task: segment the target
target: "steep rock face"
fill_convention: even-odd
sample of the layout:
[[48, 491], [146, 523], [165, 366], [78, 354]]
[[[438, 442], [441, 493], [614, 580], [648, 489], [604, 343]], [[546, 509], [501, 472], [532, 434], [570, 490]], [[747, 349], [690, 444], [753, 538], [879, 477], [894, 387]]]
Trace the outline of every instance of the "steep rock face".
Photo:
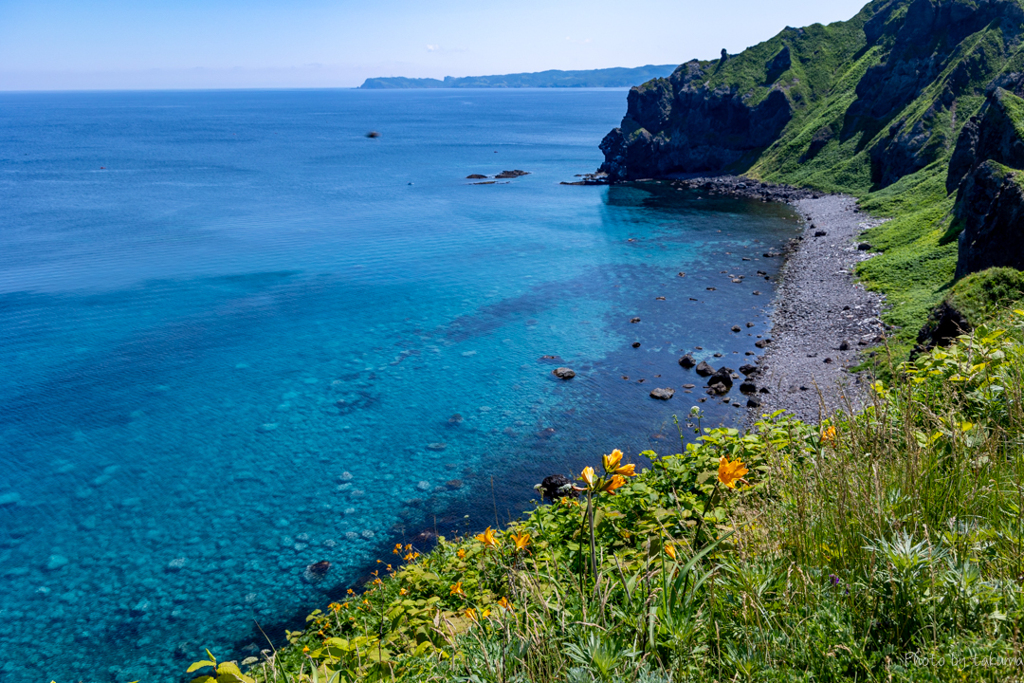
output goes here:
[[[955, 221], [962, 230], [959, 239], [956, 278], [998, 265], [1024, 269], [1024, 170], [1024, 127], [1024, 100], [999, 86], [993, 92], [979, 114], [964, 126], [951, 160], [947, 180], [947, 190], [956, 190]], [[1018, 77], [1015, 83], [1006, 82], [1018, 91], [1024, 88], [1024, 78]]]
[[[631, 90], [623, 123], [607, 135], [600, 146], [606, 157], [602, 169], [614, 181], [676, 173], [756, 172], [784, 183], [799, 179], [803, 171], [795, 163], [831, 163], [831, 176], [822, 179], [829, 184], [870, 181], [870, 191], [882, 188], [948, 157], [964, 121], [976, 112], [986, 88], [1003, 76], [1004, 67], [1018, 52], [1024, 30], [1024, 8], [1019, 0], [874, 0], [850, 21], [801, 29], [788, 28], [775, 37], [740, 54], [683, 64], [667, 79], [657, 79]], [[863, 168], [849, 169], [852, 156]]]

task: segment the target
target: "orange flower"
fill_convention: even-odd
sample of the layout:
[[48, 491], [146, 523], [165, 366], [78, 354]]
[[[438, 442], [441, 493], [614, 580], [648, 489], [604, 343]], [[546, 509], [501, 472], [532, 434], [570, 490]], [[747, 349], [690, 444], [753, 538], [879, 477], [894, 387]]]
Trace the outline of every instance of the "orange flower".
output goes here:
[[725, 456], [721, 456], [719, 465], [718, 478], [721, 483], [730, 488], [736, 489], [736, 481], [742, 481], [742, 477], [749, 472], [740, 459], [730, 462]]
[[495, 533], [489, 526], [482, 534], [478, 534], [475, 538], [486, 546], [489, 547], [497, 547], [498, 543], [498, 539], [495, 537]]
[[614, 449], [611, 454], [605, 455], [603, 457], [603, 465], [606, 473], [611, 473], [616, 471], [623, 457], [623, 453], [618, 449]]
[[624, 477], [616, 474], [612, 476], [610, 480], [604, 486], [603, 490], [608, 493], [614, 495], [615, 490], [625, 485], [626, 481]]
[[592, 488], [594, 485], [595, 477], [595, 473], [593, 468], [588, 466], [589, 467], [584, 468], [581, 474], [581, 479], [586, 483], [588, 487]]
[[474, 608], [467, 608], [465, 611], [465, 616], [474, 622], [477, 622], [477, 617], [476, 612]]
[[460, 559], [465, 557], [467, 551], [463, 548], [461, 548], [457, 551], [457, 555]]
[[465, 592], [463, 590], [461, 581], [459, 581], [450, 587], [450, 595], [458, 595], [463, 597], [467, 597]]
[[636, 475], [635, 470], [635, 464], [629, 464], [616, 468], [613, 473], [624, 476], [631, 477]]
[[515, 545], [515, 550], [518, 551], [524, 550], [528, 546], [531, 537], [529, 533], [523, 532], [518, 530], [513, 533], [511, 537]]
[[665, 544], [663, 550], [672, 560], [676, 560], [676, 552], [672, 544]]
[[497, 603], [498, 606], [507, 611], [513, 611], [513, 607], [511, 602], [506, 597], [502, 597]]
[[821, 439], [823, 443], [834, 443], [836, 439], [836, 430], [834, 426], [830, 426], [823, 430], [821, 435]]

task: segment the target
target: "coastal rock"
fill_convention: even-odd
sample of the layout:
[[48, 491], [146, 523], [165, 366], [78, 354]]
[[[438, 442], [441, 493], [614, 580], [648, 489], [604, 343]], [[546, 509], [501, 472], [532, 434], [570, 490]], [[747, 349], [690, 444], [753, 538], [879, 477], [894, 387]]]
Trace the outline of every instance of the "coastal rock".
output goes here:
[[757, 392], [757, 386], [752, 382], [747, 381], [742, 383], [739, 388], [741, 393], [746, 395], [753, 394]]
[[696, 367], [695, 371], [698, 375], [702, 377], [706, 377], [710, 376], [715, 373], [715, 369], [711, 366], [705, 361], [701, 361]]
[[313, 585], [320, 583], [325, 577], [331, 567], [331, 563], [327, 560], [323, 560], [318, 562], [307, 565], [303, 573], [303, 580], [307, 583]]
[[466, 177], [466, 179], [486, 179], [488, 176], [481, 174], [471, 174]]
[[750, 376], [759, 372], [759, 369], [756, 365], [746, 364], [739, 367], [739, 372], [746, 376]]
[[723, 367], [714, 372], [708, 379], [708, 386], [719, 383], [725, 386], [728, 391], [733, 385], [732, 370], [728, 368]]
[[688, 353], [681, 357], [678, 362], [680, 366], [686, 369], [690, 369], [696, 366], [696, 362], [692, 355]]
[[576, 498], [580, 493], [574, 489], [572, 481], [563, 475], [557, 474], [546, 477], [541, 484], [535, 487], [541, 494], [543, 499], [552, 500], [556, 500], [562, 497], [569, 497]]
[[674, 396], [675, 390], [671, 388], [656, 388], [650, 392], [650, 396], [655, 399], [662, 400], [669, 400]]
[[503, 171], [495, 176], [496, 179], [504, 179], [515, 178], [527, 175], [530, 173], [525, 171], [516, 169], [517, 170], [507, 170]]
[[573, 370], [567, 367], [560, 367], [553, 370], [552, 373], [557, 377], [564, 380], [568, 380], [573, 378], [577, 375]]

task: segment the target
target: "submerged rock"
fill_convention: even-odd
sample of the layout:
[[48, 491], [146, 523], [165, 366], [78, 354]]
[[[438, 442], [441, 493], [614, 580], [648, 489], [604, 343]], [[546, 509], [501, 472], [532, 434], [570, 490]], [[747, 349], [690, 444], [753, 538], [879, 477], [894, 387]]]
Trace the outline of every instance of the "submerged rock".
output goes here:
[[567, 367], [559, 367], [551, 372], [557, 377], [564, 380], [568, 380], [574, 378], [576, 374], [573, 370]]
[[303, 572], [303, 580], [309, 584], [316, 584], [321, 582], [325, 577], [331, 567], [331, 563], [327, 560], [323, 560], [318, 562], [308, 565]]

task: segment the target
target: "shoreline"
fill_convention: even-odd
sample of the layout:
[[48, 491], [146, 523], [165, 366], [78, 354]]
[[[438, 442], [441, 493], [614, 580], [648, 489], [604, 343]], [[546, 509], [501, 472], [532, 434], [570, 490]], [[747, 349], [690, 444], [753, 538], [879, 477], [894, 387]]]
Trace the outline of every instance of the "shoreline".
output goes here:
[[860, 212], [855, 198], [842, 195], [822, 195], [790, 202], [804, 220], [804, 233], [794, 241], [794, 247], [787, 255], [773, 301], [771, 342], [758, 363], [757, 383], [770, 391], [760, 395], [761, 407], [751, 409], [751, 424], [763, 414], [783, 409], [808, 422], [816, 422], [839, 409], [863, 407], [870, 381], [861, 373], [851, 372], [862, 352], [884, 340], [886, 328], [880, 317], [884, 301], [884, 295], [868, 291], [854, 279], [855, 265], [874, 256], [867, 244], [856, 240], [862, 232], [883, 222]]
[[745, 380], [758, 387], [748, 405], [747, 427], [764, 415], [783, 409], [804, 421], [815, 423], [837, 410], [863, 407], [869, 382], [865, 376], [849, 369], [858, 365], [861, 353], [885, 340], [886, 325], [880, 320], [885, 295], [867, 291], [853, 276], [857, 264], [874, 256], [869, 244], [857, 241], [862, 231], [885, 222], [861, 212], [854, 197], [759, 181], [739, 176], [713, 176], [691, 174], [666, 177], [675, 187], [716, 195], [790, 204], [798, 213], [804, 232], [790, 242], [769, 309], [771, 324], [764, 353], [756, 359], [756, 370]]

